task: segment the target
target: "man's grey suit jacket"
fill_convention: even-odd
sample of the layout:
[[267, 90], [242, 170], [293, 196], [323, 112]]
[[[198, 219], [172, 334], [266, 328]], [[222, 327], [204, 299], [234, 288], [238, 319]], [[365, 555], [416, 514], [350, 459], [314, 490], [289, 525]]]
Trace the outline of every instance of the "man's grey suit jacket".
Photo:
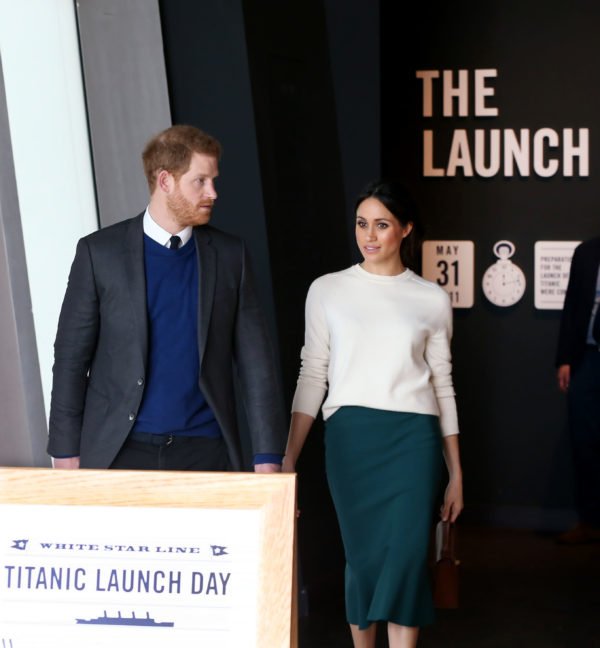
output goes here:
[[[143, 396], [146, 377], [148, 333], [143, 235], [143, 214], [87, 235], [79, 241], [60, 315], [56, 339], [47, 453], [56, 457], [79, 456], [82, 468], [105, 468], [110, 466], [131, 430]], [[259, 305], [244, 244], [241, 239], [206, 225], [194, 228], [193, 239], [198, 251], [199, 287], [198, 339], [200, 371], [199, 386], [214, 412], [226, 441], [233, 470], [243, 470], [242, 449], [235, 408], [234, 373], [236, 367], [247, 416], [253, 453], [283, 453], [285, 444], [285, 418], [280, 382], [261, 309]]]

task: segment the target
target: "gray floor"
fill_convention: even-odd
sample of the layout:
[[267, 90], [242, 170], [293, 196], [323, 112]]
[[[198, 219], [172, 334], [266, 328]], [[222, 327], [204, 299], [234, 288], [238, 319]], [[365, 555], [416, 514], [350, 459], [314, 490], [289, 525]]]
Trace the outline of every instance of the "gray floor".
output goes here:
[[[420, 648], [600, 648], [600, 543], [571, 547], [557, 546], [552, 536], [530, 531], [495, 529], [460, 526], [461, 591], [459, 610], [439, 610], [436, 624], [421, 631]], [[332, 586], [329, 591], [309, 593], [308, 616], [300, 620], [300, 648], [343, 648], [352, 646], [344, 618], [341, 588]], [[381, 627], [378, 647], [386, 646], [385, 627]]]

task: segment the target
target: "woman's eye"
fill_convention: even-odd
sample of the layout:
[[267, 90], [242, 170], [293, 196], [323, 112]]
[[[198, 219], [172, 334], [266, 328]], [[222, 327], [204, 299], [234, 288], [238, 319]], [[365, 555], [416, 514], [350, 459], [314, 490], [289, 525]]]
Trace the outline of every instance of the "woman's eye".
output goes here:
[[381, 229], [387, 229], [388, 225], [389, 224], [385, 223], [381, 222], [383, 223], [378, 223], [378, 228]]
[[366, 226], [366, 222], [362, 221], [357, 221], [357, 226], [361, 228], [364, 228]]

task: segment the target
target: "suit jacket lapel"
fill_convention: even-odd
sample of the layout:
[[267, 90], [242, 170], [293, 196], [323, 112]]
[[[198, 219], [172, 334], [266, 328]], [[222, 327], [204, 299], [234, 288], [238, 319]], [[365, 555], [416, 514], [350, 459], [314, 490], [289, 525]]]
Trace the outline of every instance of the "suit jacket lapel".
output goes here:
[[138, 343], [144, 366], [146, 365], [148, 341], [147, 308], [145, 270], [143, 232], [143, 213], [136, 218], [132, 220], [126, 235], [122, 240], [126, 271], [126, 279], [128, 283], [131, 305], [133, 313], [134, 339]]
[[198, 261], [199, 283], [198, 316], [198, 337], [199, 361], [201, 366], [205, 350], [213, 303], [216, 280], [216, 252], [214, 248], [211, 244], [211, 239], [209, 231], [204, 227], [196, 227], [194, 230]]

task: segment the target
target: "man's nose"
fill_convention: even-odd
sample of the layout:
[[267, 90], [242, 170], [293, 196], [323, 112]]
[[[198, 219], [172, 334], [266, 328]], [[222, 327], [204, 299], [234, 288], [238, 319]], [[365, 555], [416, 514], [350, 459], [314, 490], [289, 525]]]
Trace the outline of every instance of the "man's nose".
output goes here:
[[217, 196], [217, 194], [216, 189], [214, 183], [210, 182], [205, 185], [205, 190], [207, 197], [211, 198], [212, 200], [216, 200]]

